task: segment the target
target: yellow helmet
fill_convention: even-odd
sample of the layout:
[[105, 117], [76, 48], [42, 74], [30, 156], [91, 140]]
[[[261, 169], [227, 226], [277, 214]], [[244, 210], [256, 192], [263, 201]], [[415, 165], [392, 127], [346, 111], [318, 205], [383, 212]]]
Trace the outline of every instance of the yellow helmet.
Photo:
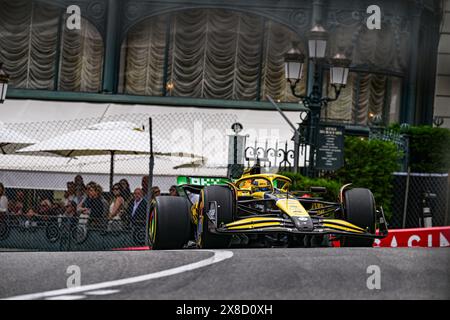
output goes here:
[[270, 189], [270, 185], [268, 181], [265, 179], [257, 179], [253, 181], [254, 188], [258, 191], [268, 191]]

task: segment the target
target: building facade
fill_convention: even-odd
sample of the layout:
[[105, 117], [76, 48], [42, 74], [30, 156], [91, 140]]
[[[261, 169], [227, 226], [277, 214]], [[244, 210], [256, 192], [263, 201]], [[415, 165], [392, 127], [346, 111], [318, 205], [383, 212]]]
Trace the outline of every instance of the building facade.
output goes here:
[[[194, 0], [91, 0], [0, 0], [0, 58], [11, 80], [7, 99], [18, 99], [155, 105], [166, 106], [271, 110], [267, 94], [282, 102], [285, 109], [293, 111], [298, 108], [297, 99], [293, 97], [284, 75], [284, 55], [294, 42], [299, 42], [305, 52], [308, 31], [317, 23], [322, 24], [329, 34], [327, 53], [330, 57], [339, 52], [345, 53], [352, 61], [348, 83], [339, 100], [330, 104], [323, 112], [322, 119], [345, 124], [350, 128], [369, 126], [372, 118], [379, 115], [385, 123], [431, 124], [434, 116], [436, 71], [440, 24], [443, 12], [442, 1], [432, 0], [412, 0], [378, 1], [381, 11], [381, 30], [369, 30], [365, 21], [371, 14], [366, 12], [372, 1], [316, 0], [250, 0], [246, 1]], [[67, 23], [73, 16], [72, 5], [78, 6], [81, 14], [81, 28], [71, 30]], [[312, 73], [306, 67], [299, 91], [310, 92], [312, 84]], [[323, 80], [323, 92], [329, 91], [328, 67], [325, 63], [320, 69]]]
[[438, 62], [436, 76], [436, 85], [435, 108], [434, 117], [435, 115], [435, 124], [443, 127], [450, 128], [450, 0], [445, 0], [443, 3], [444, 12], [443, 13], [443, 17], [440, 29], [440, 37], [438, 55]]

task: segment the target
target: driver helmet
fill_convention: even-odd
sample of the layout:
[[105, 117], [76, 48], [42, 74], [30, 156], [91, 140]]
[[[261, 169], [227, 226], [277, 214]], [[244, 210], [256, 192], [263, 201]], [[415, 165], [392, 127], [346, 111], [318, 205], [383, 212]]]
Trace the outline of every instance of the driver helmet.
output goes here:
[[254, 181], [255, 189], [259, 190], [260, 191], [269, 191], [270, 189], [270, 187], [268, 181], [264, 179], [259, 179]]

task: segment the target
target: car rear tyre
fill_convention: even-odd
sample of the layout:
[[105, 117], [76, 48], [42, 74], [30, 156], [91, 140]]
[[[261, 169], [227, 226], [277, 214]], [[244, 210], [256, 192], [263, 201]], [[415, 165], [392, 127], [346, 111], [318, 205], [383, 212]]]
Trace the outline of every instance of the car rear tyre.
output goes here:
[[201, 207], [201, 215], [200, 219], [201, 227], [200, 243], [199, 244], [201, 248], [209, 249], [212, 248], [225, 248], [229, 247], [231, 239], [231, 235], [221, 235], [210, 232], [208, 226], [214, 224], [209, 219], [206, 213], [210, 210], [210, 202], [217, 202], [217, 213], [216, 211], [217, 227], [223, 224], [227, 224], [233, 221], [234, 211], [234, 195], [232, 190], [227, 186], [206, 186], [202, 192]]
[[150, 215], [149, 226], [149, 237], [151, 244], [153, 250], [162, 250], [181, 249], [189, 241], [190, 225], [189, 211], [190, 209], [188, 199], [182, 197], [164, 196], [157, 197]]
[[[361, 188], [355, 188], [345, 192], [344, 202], [345, 212], [345, 217], [347, 221], [357, 226], [367, 230], [371, 233], [375, 233], [375, 219], [376, 213], [374, 197], [372, 193], [369, 189]], [[346, 236], [340, 243], [345, 247], [372, 247], [373, 245], [374, 239], [370, 238], [366, 238]]]

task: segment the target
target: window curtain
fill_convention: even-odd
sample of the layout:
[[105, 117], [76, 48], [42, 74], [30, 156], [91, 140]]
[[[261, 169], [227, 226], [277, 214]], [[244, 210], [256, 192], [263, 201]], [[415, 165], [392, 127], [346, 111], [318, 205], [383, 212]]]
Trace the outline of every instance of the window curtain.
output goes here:
[[102, 79], [104, 50], [102, 38], [97, 31], [86, 19], [81, 19], [81, 30], [68, 30], [65, 25], [62, 29], [61, 40], [60, 68], [58, 90], [65, 91], [96, 92], [100, 92], [102, 87]]
[[5, 0], [0, 0], [0, 61], [4, 62], [5, 71], [10, 75], [11, 87], [19, 88], [52, 90], [54, 87], [54, 79], [56, 67], [55, 62], [56, 61], [59, 9], [24, 0], [9, 1]]
[[[384, 109], [391, 107], [386, 103], [389, 98], [386, 91], [388, 77], [383, 75], [364, 73], [355, 73], [351, 72], [348, 78], [348, 82], [346, 87], [342, 89], [339, 99], [329, 103], [327, 108], [322, 111], [322, 116], [329, 121], [336, 121], [362, 125], [368, 125], [370, 120], [370, 115], [380, 115], [385, 119], [389, 120], [389, 110]], [[334, 96], [334, 89], [329, 85], [324, 89], [328, 90], [329, 95]], [[327, 76], [327, 83], [329, 83], [329, 77]]]
[[[81, 30], [65, 30], [65, 19], [61, 19], [62, 9], [35, 1], [23, 0], [0, 0], [0, 61], [4, 62], [5, 71], [10, 75], [10, 83], [12, 88], [51, 90], [98, 92], [101, 87], [101, 79], [103, 64], [103, 45], [102, 40], [95, 28], [87, 21], [82, 19]], [[60, 42], [61, 47], [57, 48]]]
[[128, 94], [138, 95], [161, 96], [163, 93], [164, 69], [166, 38], [166, 28], [170, 17], [166, 15], [148, 19], [134, 27], [129, 33], [127, 38], [123, 45], [122, 52], [123, 59], [122, 61], [125, 65], [121, 77], [125, 86], [123, 91]]
[[[293, 40], [299, 41], [298, 36], [287, 28], [260, 16], [227, 10], [205, 9], [195, 9], [150, 18], [131, 29], [123, 45], [122, 51], [126, 56], [123, 62], [123, 92], [131, 94], [148, 95], [161, 95], [165, 92], [170, 96], [241, 100], [264, 100], [268, 94], [282, 101], [298, 101], [291, 94], [284, 75], [284, 54], [292, 45]], [[305, 89], [305, 79], [300, 83], [300, 91]], [[164, 78], [168, 86], [164, 89]], [[304, 74], [306, 79], [306, 69]]]
[[[346, 87], [342, 89], [338, 100], [333, 102], [328, 103], [328, 105], [322, 113], [322, 116], [330, 121], [348, 122], [352, 122], [353, 118], [352, 109], [354, 105], [354, 91], [357, 74], [350, 72], [348, 78]], [[335, 92], [331, 85], [329, 85], [322, 91], [328, 92], [328, 96], [335, 97]], [[329, 72], [326, 72], [325, 83], [328, 84], [329, 82]]]
[[354, 118], [354, 123], [362, 125], [370, 124], [371, 116], [381, 115], [384, 119], [386, 117], [384, 107], [387, 99], [386, 92], [386, 86], [387, 76], [374, 74], [361, 73], [359, 76], [359, 93], [355, 97], [353, 108]]

